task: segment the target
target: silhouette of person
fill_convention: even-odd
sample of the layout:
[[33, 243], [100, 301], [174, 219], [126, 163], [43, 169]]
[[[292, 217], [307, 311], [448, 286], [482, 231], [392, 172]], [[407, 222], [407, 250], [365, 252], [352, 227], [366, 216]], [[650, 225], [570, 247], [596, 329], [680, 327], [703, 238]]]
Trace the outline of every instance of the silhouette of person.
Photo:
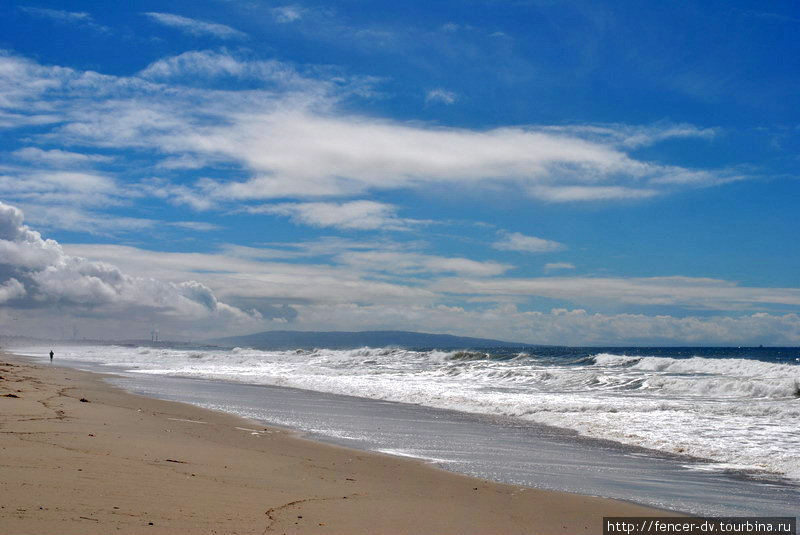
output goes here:
[[54, 354], [55, 353], [51, 350], [49, 354], [50, 356], [50, 362], [54, 361], [53, 360]]

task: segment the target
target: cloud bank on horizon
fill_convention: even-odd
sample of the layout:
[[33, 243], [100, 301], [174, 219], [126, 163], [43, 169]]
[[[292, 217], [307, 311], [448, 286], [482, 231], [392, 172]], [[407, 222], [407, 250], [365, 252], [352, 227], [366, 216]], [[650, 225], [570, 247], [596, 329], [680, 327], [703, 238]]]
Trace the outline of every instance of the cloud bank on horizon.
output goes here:
[[217, 324], [256, 326], [263, 316], [255, 310], [246, 312], [217, 300], [212, 290], [197, 281], [165, 282], [157, 279], [129, 276], [114, 265], [65, 254], [62, 247], [54, 240], [46, 239], [23, 223], [23, 213], [15, 207], [0, 203], [0, 305], [8, 306], [17, 313], [36, 319], [38, 315], [48, 317], [50, 321], [57, 321], [60, 316], [91, 318], [103, 322], [138, 324], [140, 329], [149, 325], [151, 329], [161, 323], [191, 325], [193, 329], [203, 326], [206, 330]]
[[[440, 21], [411, 4], [404, 18], [367, 9], [201, 2], [192, 14], [168, 3], [148, 10], [122, 6], [112, 14], [89, 1], [76, 12], [60, 1], [43, 6], [18, 5], [7, 22], [10, 47], [0, 53], [0, 332], [35, 334], [79, 331], [87, 336], [145, 337], [154, 324], [178, 337], [232, 334], [272, 328], [364, 330], [375, 328], [447, 332], [538, 343], [637, 343], [796, 344], [800, 342], [800, 254], [795, 244], [800, 111], [790, 103], [799, 78], [790, 21], [753, 15], [757, 11], [710, 4], [703, 8], [721, 20], [706, 31], [728, 37], [730, 52], [708, 41], [675, 43], [658, 57], [645, 57], [660, 34], [625, 31], [658, 23], [684, 33], [708, 17], [681, 9], [601, 8], [591, 4], [524, 6], [479, 5], [480, 19], [449, 2]], [[65, 50], [25, 36], [31, 32], [64, 32]], [[549, 35], [547, 21], [562, 21], [563, 35]], [[536, 34], [516, 20], [539, 26]]]
[[[272, 327], [294, 320], [308, 327], [347, 329], [351, 324], [366, 329], [392, 325], [415, 330], [447, 330], [464, 334], [500, 333], [506, 339], [544, 343], [581, 337], [600, 342], [625, 342], [641, 340], [740, 341], [770, 337], [785, 343], [796, 343], [800, 334], [800, 317], [796, 314], [773, 315], [762, 312], [738, 317], [714, 316], [708, 318], [587, 313], [585, 309], [553, 308], [549, 313], [523, 311], [511, 302], [482, 311], [436, 304], [451, 295], [473, 294], [494, 300], [532, 295], [589, 302], [595, 300], [642, 304], [676, 304], [722, 310], [759, 303], [800, 306], [800, 289], [741, 288], [725, 281], [676, 277], [629, 279], [548, 277], [522, 280], [499, 278], [510, 266], [398, 251], [377, 252], [370, 245], [338, 243], [328, 249], [328, 262], [300, 267], [275, 260], [294, 257], [298, 251], [232, 249], [212, 254], [155, 252], [114, 245], [81, 245], [68, 248], [85, 255], [111, 259], [145, 276], [132, 276], [113, 264], [66, 253], [61, 245], [24, 225], [22, 211], [0, 202], [0, 300], [5, 321], [12, 320], [25, 330], [42, 324], [103, 337], [125, 337], [133, 330], [164, 329], [168, 332], [207, 337], [228, 332]], [[410, 288], [408, 279], [377, 284], [369, 280], [378, 273], [410, 278], [424, 272], [444, 275], [421, 288]], [[291, 306], [246, 309], [246, 305], [274, 299], [276, 295], [295, 304]], [[242, 307], [233, 306], [217, 299], [217, 293]], [[205, 281], [179, 280], [193, 275]]]

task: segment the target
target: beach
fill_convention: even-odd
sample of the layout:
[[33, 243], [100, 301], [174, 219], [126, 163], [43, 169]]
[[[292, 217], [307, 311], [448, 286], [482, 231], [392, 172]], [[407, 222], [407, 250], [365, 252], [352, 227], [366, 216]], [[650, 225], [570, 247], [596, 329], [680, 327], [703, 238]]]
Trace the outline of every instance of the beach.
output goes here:
[[65, 368], [33, 365], [23, 358], [3, 354], [0, 367], [0, 443], [4, 476], [0, 484], [0, 526], [4, 532], [139, 533], [149, 530], [155, 533], [423, 533], [601, 533], [603, 516], [663, 515], [662, 511], [620, 501], [493, 483], [443, 471], [415, 460], [360, 451], [312, 441], [285, 430], [266, 427], [249, 420], [188, 405], [132, 395], [105, 383], [100, 375]]

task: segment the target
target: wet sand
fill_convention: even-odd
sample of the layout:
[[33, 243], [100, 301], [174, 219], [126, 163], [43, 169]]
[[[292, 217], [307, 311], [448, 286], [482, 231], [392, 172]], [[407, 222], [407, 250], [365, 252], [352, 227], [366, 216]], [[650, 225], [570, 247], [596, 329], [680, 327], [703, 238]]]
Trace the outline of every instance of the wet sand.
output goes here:
[[100, 375], [54, 366], [37, 366], [22, 358], [0, 354], [0, 465], [0, 531], [7, 533], [345, 533], [602, 533], [602, 516], [663, 516], [662, 511], [619, 501], [493, 483], [440, 470], [418, 461], [359, 451], [307, 440], [285, 430], [273, 429], [238, 417], [183, 404], [135, 396], [106, 384]]

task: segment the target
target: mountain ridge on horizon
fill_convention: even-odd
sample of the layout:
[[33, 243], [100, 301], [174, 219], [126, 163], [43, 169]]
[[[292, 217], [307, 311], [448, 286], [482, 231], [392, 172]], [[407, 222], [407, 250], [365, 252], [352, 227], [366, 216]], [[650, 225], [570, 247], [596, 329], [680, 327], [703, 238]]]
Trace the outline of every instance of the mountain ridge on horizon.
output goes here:
[[381, 347], [394, 346], [417, 349], [424, 348], [440, 348], [444, 349], [506, 347], [530, 347], [536, 345], [490, 339], [452, 335], [393, 330], [343, 331], [302, 331], [276, 330], [274, 331], [264, 331], [247, 335], [234, 336], [211, 339], [206, 342], [222, 345], [237, 346], [245, 345], [258, 349], [310, 349], [323, 347], [329, 349], [353, 349], [361, 347]]

